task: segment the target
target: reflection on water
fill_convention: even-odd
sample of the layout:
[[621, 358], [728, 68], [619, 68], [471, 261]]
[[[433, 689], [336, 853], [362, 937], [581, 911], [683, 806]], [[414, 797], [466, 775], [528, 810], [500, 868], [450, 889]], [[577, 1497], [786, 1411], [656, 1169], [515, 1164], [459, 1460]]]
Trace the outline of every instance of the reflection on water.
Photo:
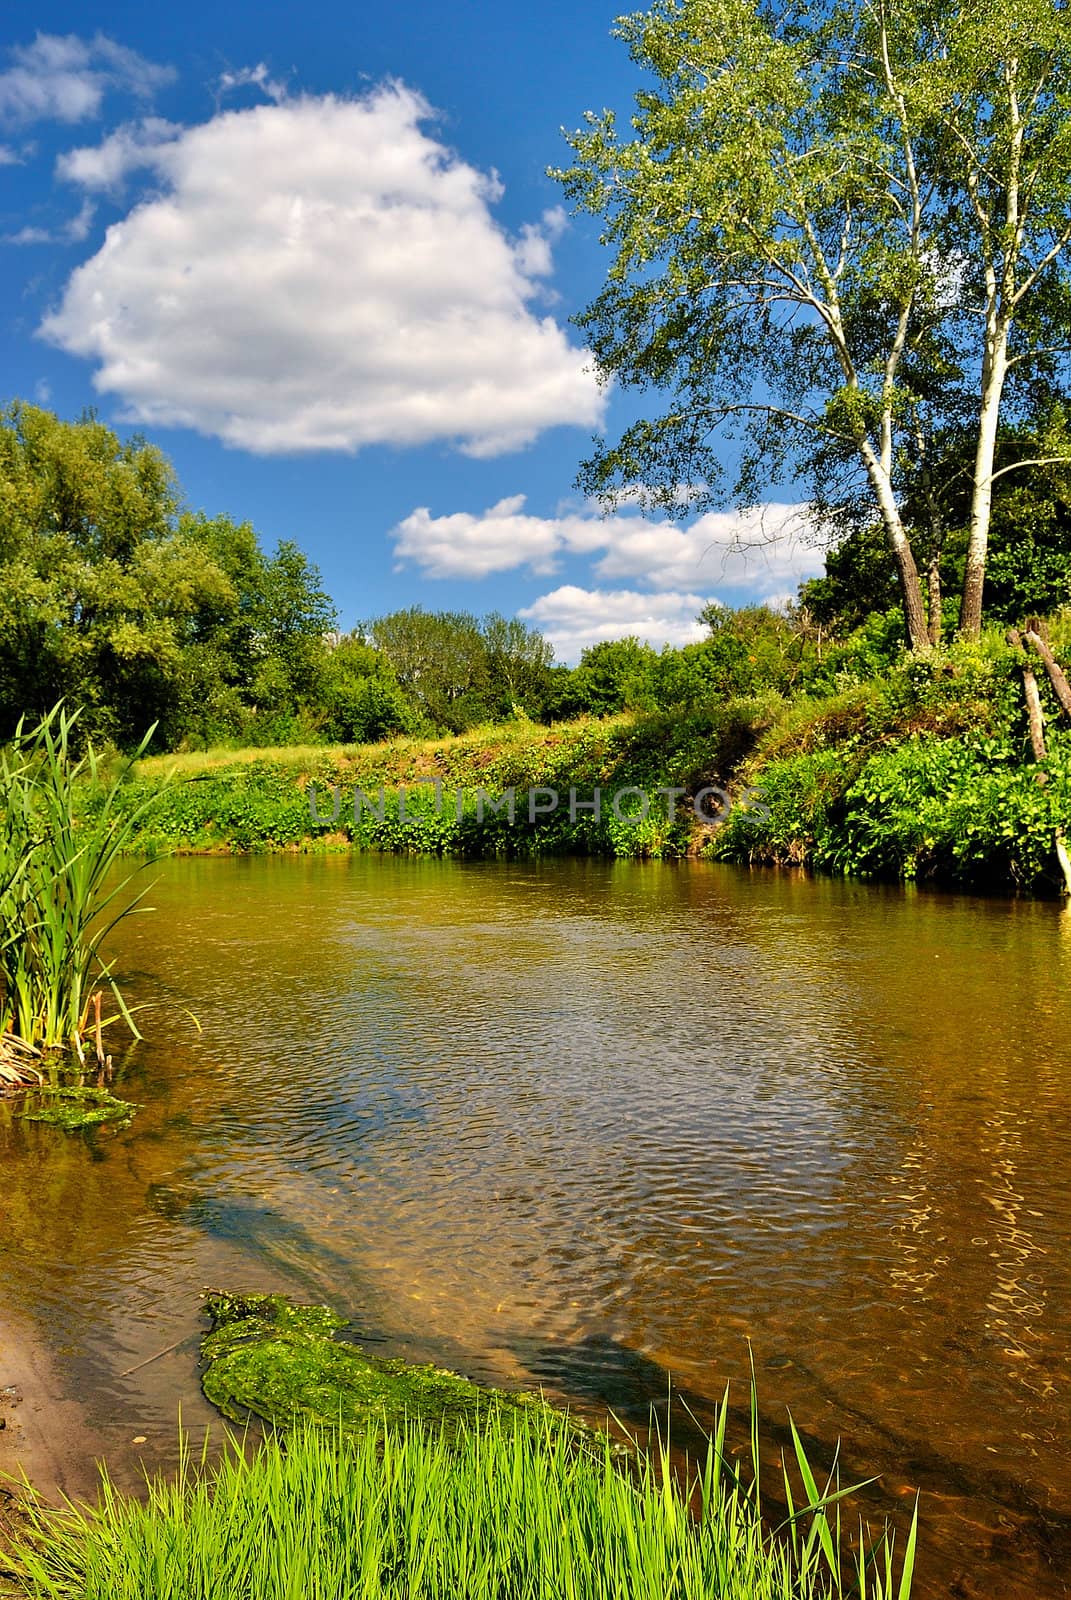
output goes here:
[[338, 858], [176, 861], [156, 869], [155, 913], [127, 926], [121, 960], [138, 994], [161, 1001], [127, 1067], [123, 1092], [144, 1107], [129, 1133], [84, 1140], [0, 1119], [0, 1263], [11, 1304], [46, 1328], [63, 1382], [86, 1399], [109, 1454], [121, 1458], [133, 1435], [149, 1434], [150, 1460], [169, 1458], [178, 1400], [188, 1426], [204, 1425], [196, 1378], [197, 1296], [205, 1285], [272, 1287], [335, 1303], [383, 1350], [449, 1363], [480, 1379], [535, 1385], [640, 1422], [672, 1376], [693, 1407], [709, 1408], [729, 1376], [743, 1383], [753, 1341], [764, 1409], [775, 1424], [788, 1405], [820, 1454], [840, 1439], [851, 1476], [884, 1475], [869, 1503], [879, 1516], [922, 1487], [926, 1576], [931, 1594], [1061, 1596], [1071, 1567], [1071, 1250], [1071, 1054], [1065, 1041], [1071, 939], [1058, 906], [952, 898], [691, 864], [472, 864]]

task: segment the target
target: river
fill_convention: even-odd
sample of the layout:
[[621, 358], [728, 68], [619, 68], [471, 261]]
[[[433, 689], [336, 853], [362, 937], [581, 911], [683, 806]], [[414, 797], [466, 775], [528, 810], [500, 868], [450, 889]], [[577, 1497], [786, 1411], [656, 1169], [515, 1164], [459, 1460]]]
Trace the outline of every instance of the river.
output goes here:
[[[196, 1438], [210, 1417], [197, 1386], [198, 1297], [204, 1286], [277, 1289], [343, 1309], [372, 1349], [447, 1364], [479, 1380], [530, 1387], [638, 1425], [673, 1382], [702, 1417], [731, 1378], [743, 1422], [751, 1340], [763, 1413], [776, 1438], [788, 1407], [817, 1456], [828, 1461], [838, 1438], [846, 1478], [882, 1477], [862, 1498], [869, 1515], [902, 1522], [922, 1490], [919, 1596], [1049, 1597], [1071, 1593], [1071, 913], [1054, 904], [988, 900], [696, 863], [465, 863], [358, 856], [175, 860], [150, 868], [152, 912], [126, 923], [115, 945], [147, 1037], [123, 1062], [121, 1092], [142, 1107], [129, 1132], [74, 1137], [0, 1116], [0, 1263], [8, 1312], [36, 1329], [53, 1367], [53, 1400], [76, 1404], [120, 1479], [175, 1458], [178, 1408]], [[83, 1448], [67, 1487], [88, 1488]]]

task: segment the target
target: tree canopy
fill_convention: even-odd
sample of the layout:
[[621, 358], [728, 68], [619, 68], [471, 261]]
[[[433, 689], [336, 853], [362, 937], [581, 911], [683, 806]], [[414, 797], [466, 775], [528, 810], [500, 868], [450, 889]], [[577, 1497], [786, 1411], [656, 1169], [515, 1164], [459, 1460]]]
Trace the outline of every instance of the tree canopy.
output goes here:
[[16, 403], [0, 413], [0, 719], [8, 733], [23, 713], [43, 712], [60, 698], [83, 707], [83, 729], [120, 745], [136, 745], [153, 722], [159, 725], [159, 743], [172, 745], [187, 736], [239, 734], [258, 718], [263, 726], [292, 717], [318, 677], [334, 609], [316, 570], [292, 543], [266, 557], [251, 526], [185, 511], [171, 467], [158, 449], [137, 436], [125, 443], [93, 417], [68, 424], [44, 409]]
[[[799, 0], [660, 0], [650, 11], [622, 18], [616, 30], [644, 75], [629, 138], [607, 111], [571, 137], [575, 164], [558, 174], [577, 207], [600, 218], [613, 258], [604, 288], [579, 320], [605, 377], [668, 396], [663, 414], [634, 422], [618, 441], [599, 445], [580, 473], [581, 486], [607, 500], [640, 484], [650, 500], [676, 515], [730, 496], [749, 504], [790, 473], [810, 483], [818, 511], [835, 525], [839, 505], [863, 493], [885, 538], [913, 648], [932, 642], [905, 497], [952, 427], [968, 440], [969, 489], [959, 626], [970, 635], [980, 628], [994, 485], [1004, 472], [1028, 470], [1033, 458], [997, 466], [998, 442], [1037, 383], [1060, 379], [1069, 354], [1067, 249], [1071, 238], [1071, 30], [1064, 0], [877, 0], [873, 3]], [[740, 454], [730, 482], [724, 464], [729, 439]]]

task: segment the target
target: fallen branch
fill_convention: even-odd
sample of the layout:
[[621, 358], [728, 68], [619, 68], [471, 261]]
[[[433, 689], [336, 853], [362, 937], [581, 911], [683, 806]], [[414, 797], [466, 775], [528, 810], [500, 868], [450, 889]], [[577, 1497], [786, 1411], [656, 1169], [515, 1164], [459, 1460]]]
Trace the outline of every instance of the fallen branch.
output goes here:
[[[1044, 717], [1037, 682], [1019, 631], [1011, 628], [1006, 635], [1008, 643], [1019, 651], [1033, 754], [1037, 762], [1045, 761], [1047, 753], [1044, 732]], [[1066, 707], [1071, 715], [1071, 689], [1036, 628], [1031, 627], [1025, 635], [1045, 663], [1061, 704], [1065, 704], [1057, 684], [1056, 673], [1069, 697]], [[1055, 853], [1064, 879], [1066, 891], [1071, 896], [1071, 855], [1068, 851], [1063, 827], [1058, 825], [1054, 832]]]
[[124, 1377], [134, 1374], [168, 1354], [175, 1351], [199, 1335], [195, 1334], [186, 1335], [173, 1343], [118, 1374], [119, 1377]]
[[1023, 635], [1024, 640], [1032, 646], [1044, 663], [1055, 694], [1063, 710], [1071, 717], [1071, 685], [1042, 635], [1038, 623], [1030, 621]]
[[1047, 752], [1044, 734], [1044, 715], [1035, 674], [1027, 656], [1018, 630], [1010, 629], [1007, 635], [1008, 642], [1020, 652], [1022, 673], [1032, 749], [1035, 761], [1041, 762], [1046, 759]]

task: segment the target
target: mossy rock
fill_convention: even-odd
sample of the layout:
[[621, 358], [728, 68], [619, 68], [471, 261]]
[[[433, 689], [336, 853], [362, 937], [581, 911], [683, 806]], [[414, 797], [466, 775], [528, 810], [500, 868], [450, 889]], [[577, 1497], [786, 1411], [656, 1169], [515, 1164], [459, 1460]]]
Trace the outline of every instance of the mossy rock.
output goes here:
[[22, 1120], [56, 1126], [68, 1132], [107, 1124], [129, 1125], [138, 1107], [113, 1095], [107, 1089], [85, 1086], [50, 1087], [29, 1091], [24, 1109], [17, 1114]]
[[[324, 1306], [296, 1305], [282, 1296], [252, 1296], [212, 1293], [205, 1298], [213, 1326], [201, 1345], [207, 1366], [201, 1382], [207, 1399], [232, 1421], [245, 1422], [251, 1413], [280, 1428], [304, 1421], [353, 1430], [369, 1425], [403, 1425], [414, 1422], [452, 1435], [462, 1427], [479, 1423], [492, 1412], [524, 1422], [537, 1422], [551, 1410], [539, 1396], [482, 1388], [451, 1371], [371, 1356], [356, 1345], [335, 1338], [346, 1320]], [[597, 1437], [591, 1430], [570, 1419], [579, 1439]]]

